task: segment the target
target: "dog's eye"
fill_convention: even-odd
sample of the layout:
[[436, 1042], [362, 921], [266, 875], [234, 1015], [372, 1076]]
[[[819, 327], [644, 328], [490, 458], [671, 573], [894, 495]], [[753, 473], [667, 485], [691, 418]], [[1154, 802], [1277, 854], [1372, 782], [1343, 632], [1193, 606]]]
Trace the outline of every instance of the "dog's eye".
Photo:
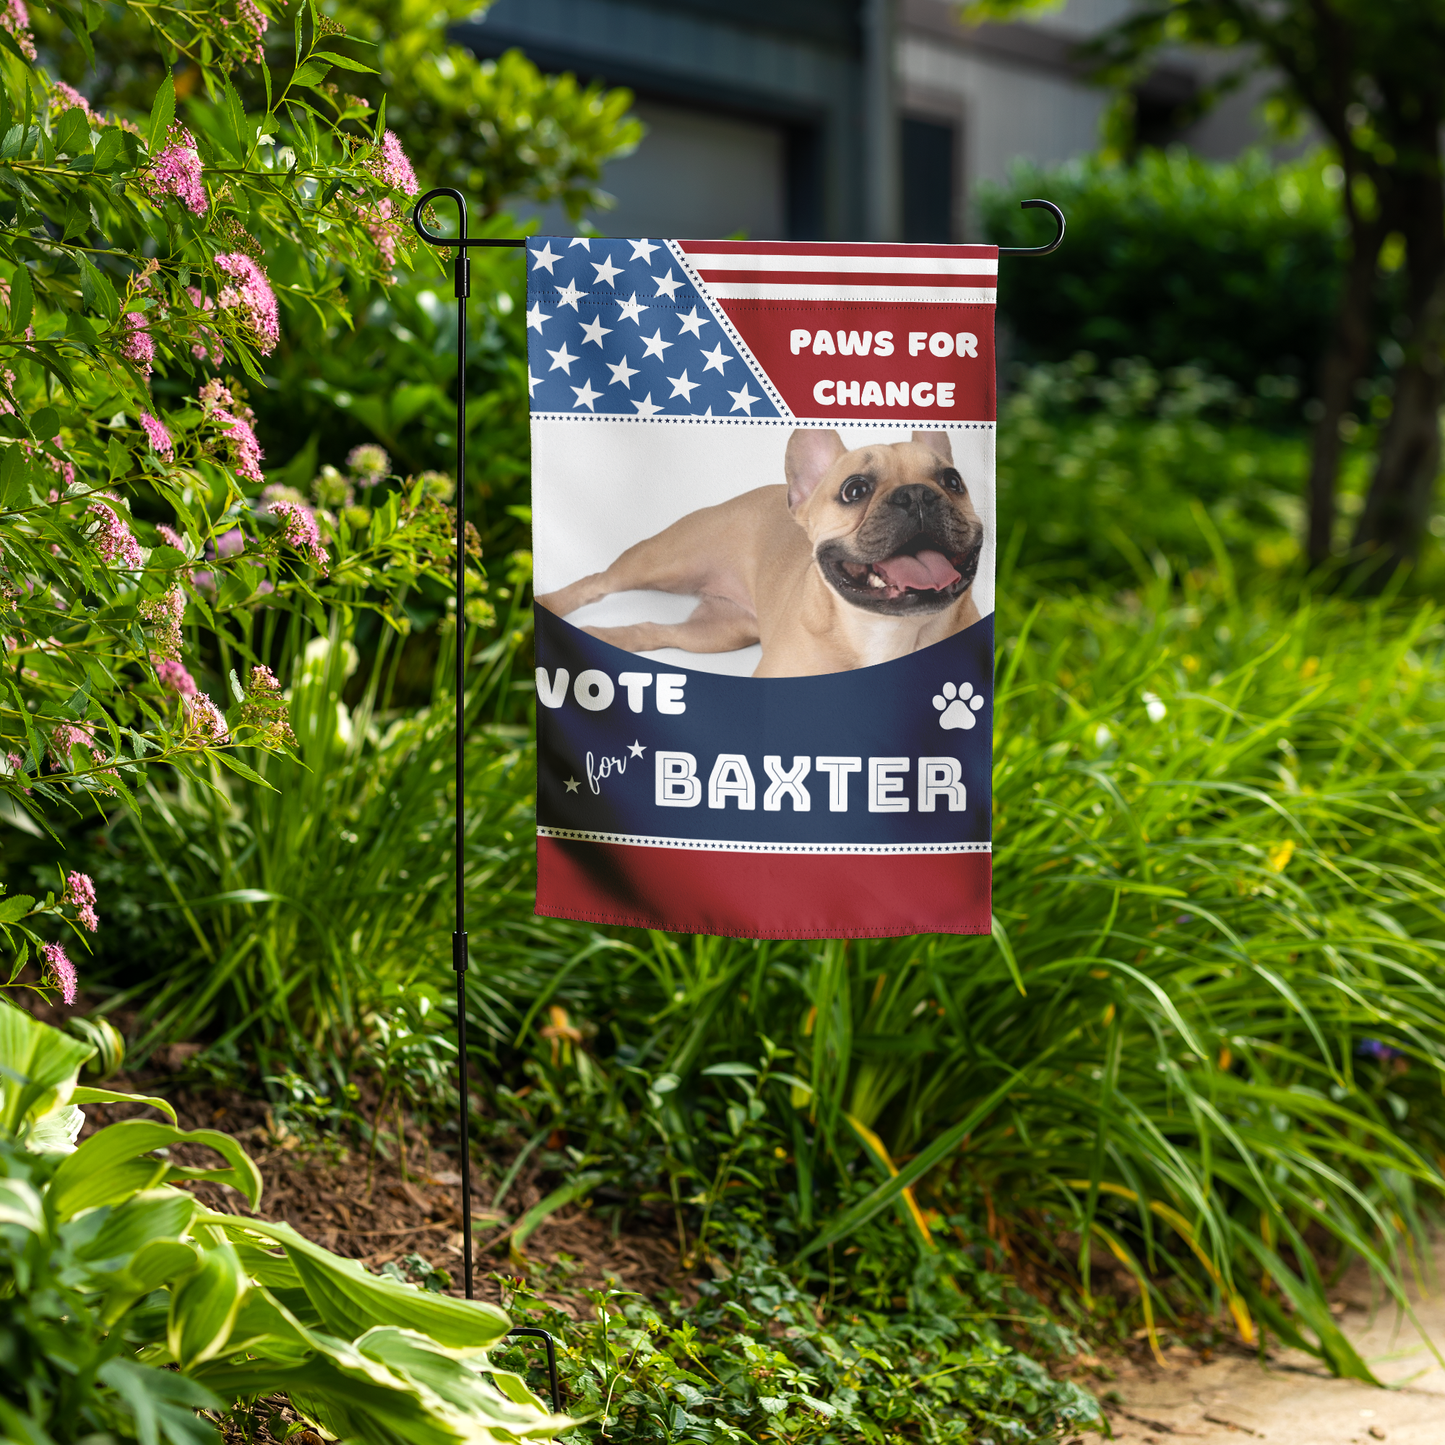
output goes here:
[[870, 496], [873, 490], [873, 483], [867, 477], [860, 475], [854, 475], [845, 480], [840, 491], [840, 499], [843, 503], [848, 504], [860, 502]]
[[954, 493], [961, 493], [965, 490], [961, 475], [954, 469], [944, 469], [939, 476], [939, 480], [944, 489]]

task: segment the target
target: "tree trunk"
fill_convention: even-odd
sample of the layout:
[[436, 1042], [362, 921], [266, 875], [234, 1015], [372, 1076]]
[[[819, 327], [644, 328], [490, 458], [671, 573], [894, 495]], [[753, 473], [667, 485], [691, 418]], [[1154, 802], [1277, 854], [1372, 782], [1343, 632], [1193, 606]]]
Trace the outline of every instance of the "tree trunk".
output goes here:
[[1352, 255], [1345, 278], [1331, 346], [1321, 365], [1319, 384], [1323, 410], [1314, 432], [1307, 488], [1307, 558], [1311, 569], [1321, 567], [1331, 556], [1336, 509], [1335, 502], [1341, 447], [1340, 425], [1355, 399], [1355, 388], [1370, 364], [1374, 336], [1373, 297], [1376, 272], [1384, 231], [1378, 224], [1358, 222], [1352, 228]]
[[1445, 395], [1445, 194], [1438, 157], [1438, 141], [1432, 133], [1428, 139], [1435, 164], [1418, 168], [1402, 188], [1408, 268], [1408, 325], [1405, 358], [1396, 373], [1392, 412], [1382, 434], [1375, 471], [1353, 542], [1356, 549], [1379, 557], [1371, 575], [1378, 586], [1400, 565], [1416, 559], [1427, 526], [1441, 457], [1439, 414]]

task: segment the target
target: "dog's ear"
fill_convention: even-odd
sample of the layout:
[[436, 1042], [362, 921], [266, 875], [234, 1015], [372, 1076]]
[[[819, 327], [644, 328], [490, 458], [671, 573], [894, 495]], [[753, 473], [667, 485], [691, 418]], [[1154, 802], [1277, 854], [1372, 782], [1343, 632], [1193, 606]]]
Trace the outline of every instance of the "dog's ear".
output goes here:
[[793, 431], [787, 446], [785, 460], [785, 473], [788, 487], [787, 498], [789, 508], [794, 511], [806, 502], [833, 464], [846, 450], [836, 429], [799, 429]]
[[950, 439], [946, 431], [914, 431], [911, 438], [913, 442], [923, 444], [949, 464], [953, 465]]

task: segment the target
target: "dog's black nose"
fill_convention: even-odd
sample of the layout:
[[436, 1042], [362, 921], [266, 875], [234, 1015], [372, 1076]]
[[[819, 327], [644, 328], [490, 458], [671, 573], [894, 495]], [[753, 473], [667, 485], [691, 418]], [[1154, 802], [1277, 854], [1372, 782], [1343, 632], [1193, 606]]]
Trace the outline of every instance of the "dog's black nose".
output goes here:
[[935, 508], [941, 500], [940, 496], [934, 488], [921, 484], [908, 484], [897, 488], [888, 497], [889, 504], [909, 512], [920, 519], [929, 511]]

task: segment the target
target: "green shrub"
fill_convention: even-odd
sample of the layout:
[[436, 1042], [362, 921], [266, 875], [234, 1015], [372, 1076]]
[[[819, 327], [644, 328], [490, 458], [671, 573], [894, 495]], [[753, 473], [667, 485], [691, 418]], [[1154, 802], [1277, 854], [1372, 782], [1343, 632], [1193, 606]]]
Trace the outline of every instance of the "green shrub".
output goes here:
[[[94, 1050], [0, 1001], [0, 1373], [0, 1434], [24, 1445], [64, 1445], [100, 1435], [150, 1444], [197, 1445], [220, 1438], [211, 1422], [198, 1415], [285, 1391], [299, 1411], [335, 1435], [379, 1445], [489, 1445], [553, 1438], [571, 1422], [547, 1413], [518, 1377], [493, 1366], [487, 1356], [510, 1325], [496, 1307], [424, 1292], [329, 1253], [284, 1226], [206, 1209], [176, 1182], [208, 1179], [233, 1186], [255, 1208], [262, 1192], [259, 1172], [235, 1140], [224, 1134], [135, 1119], [107, 1126], [74, 1146], [83, 1119], [79, 1103], [130, 1097], [75, 1085], [78, 1071]], [[163, 1157], [176, 1144], [208, 1146], [224, 1158], [222, 1168], [182, 1167]], [[175, 1118], [164, 1100], [146, 1101]]]
[[1318, 155], [1280, 167], [1258, 152], [1224, 165], [1176, 151], [1146, 151], [1129, 166], [1088, 158], [1049, 170], [1022, 165], [1004, 185], [980, 187], [980, 207], [988, 239], [1004, 245], [1038, 245], [1042, 226], [1035, 212], [1019, 212], [1018, 199], [1043, 195], [1061, 206], [1069, 223], [1065, 245], [1044, 261], [1015, 263], [1000, 280], [1000, 318], [1015, 339], [1020, 360], [1061, 361], [1086, 350], [1106, 360], [1142, 356], [1159, 369], [1195, 364], [1232, 380], [1250, 396], [1269, 392], [1262, 399], [1280, 407], [1312, 388], [1332, 323], [1340, 281], [1342, 233], [1338, 197], [1325, 183], [1326, 158]]

